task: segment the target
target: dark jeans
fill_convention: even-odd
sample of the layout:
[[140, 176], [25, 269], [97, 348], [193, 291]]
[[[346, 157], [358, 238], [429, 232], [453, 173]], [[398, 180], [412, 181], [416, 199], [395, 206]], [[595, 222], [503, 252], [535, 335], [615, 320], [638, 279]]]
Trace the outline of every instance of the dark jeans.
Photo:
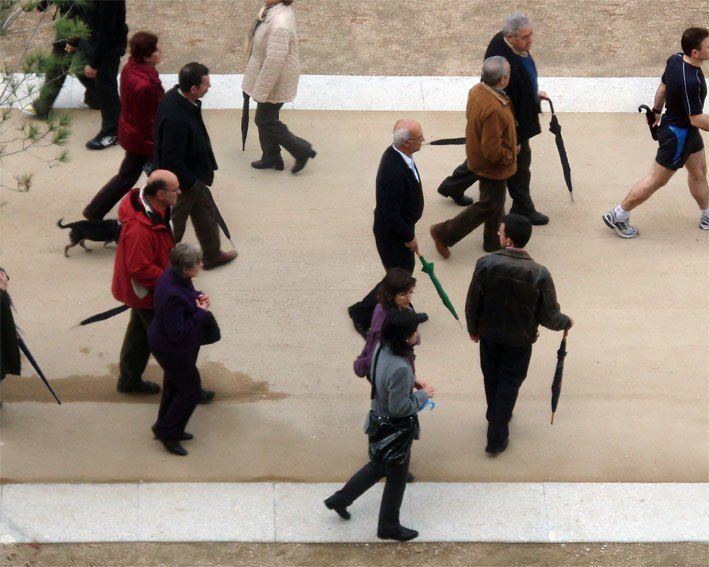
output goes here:
[[332, 497], [332, 503], [338, 507], [347, 507], [382, 478], [386, 477], [384, 489], [380, 506], [378, 525], [378, 532], [395, 530], [400, 526], [399, 513], [405, 490], [411, 452], [402, 464], [386, 464], [370, 461], [349, 479], [342, 489], [334, 493]]
[[487, 440], [488, 446], [499, 447], [509, 436], [509, 430], [508, 425], [512, 415], [520, 387], [526, 378], [532, 352], [532, 345], [516, 347], [495, 343], [485, 339], [480, 339], [480, 362], [483, 375], [487, 405], [486, 418], [488, 422]]
[[179, 441], [194, 410], [199, 402], [201, 393], [201, 379], [196, 364], [199, 348], [193, 352], [187, 353], [153, 353], [164, 372], [162, 396], [157, 420], [151, 429], [157, 438], [164, 441]]
[[[512, 200], [510, 212], [527, 216], [536, 211], [530, 192], [531, 170], [531, 148], [528, 140], [520, 141], [521, 149], [517, 157], [517, 172], [507, 180], [507, 189]], [[461, 196], [471, 186], [480, 179], [478, 175], [468, 169], [466, 160], [455, 169], [451, 175], [443, 180], [438, 190], [445, 195], [454, 197]]]
[[175, 244], [179, 243], [183, 238], [186, 227], [187, 217], [191, 219], [196, 235], [201, 247], [204, 261], [213, 261], [220, 255], [220, 242], [219, 229], [214, 216], [210, 199], [206, 192], [206, 185], [198, 181], [192, 188], [186, 189], [182, 188], [182, 193], [178, 196], [177, 203], [172, 207], [171, 214]]
[[489, 246], [498, 241], [497, 231], [504, 213], [505, 193], [505, 180], [495, 180], [480, 178], [480, 200], [468, 206], [453, 218], [433, 226], [433, 228], [445, 245], [451, 247], [479, 226], [484, 223], [484, 242]]
[[255, 122], [258, 128], [259, 138], [262, 151], [262, 159], [266, 161], [281, 161], [281, 146], [296, 158], [304, 157], [312, 150], [312, 145], [307, 141], [292, 134], [287, 127], [279, 118], [279, 112], [284, 103], [275, 104], [258, 102], [255, 116]]
[[97, 69], [97, 75], [93, 80], [81, 75], [79, 79], [86, 89], [86, 95], [87, 99], [96, 101], [100, 108], [102, 120], [101, 129], [97, 137], [110, 136], [117, 136], [118, 128], [118, 121], [121, 109], [118, 91], [118, 69], [123, 50], [114, 50], [102, 58]]
[[150, 355], [150, 350], [147, 337], [147, 330], [154, 314], [153, 309], [141, 309], [131, 308], [129, 322], [125, 334], [119, 357], [119, 384], [127, 386], [134, 385], [141, 381]]
[[[402, 242], [389, 239], [375, 233], [375, 239], [378, 252], [383, 265], [386, 271], [392, 268], [397, 267], [413, 273], [415, 265], [415, 254], [405, 246]], [[378, 282], [362, 300], [350, 306], [349, 311], [352, 320], [365, 328], [370, 328], [372, 315], [377, 303], [377, 291], [379, 284]]]
[[145, 165], [150, 159], [146, 156], [142, 156], [126, 152], [117, 174], [112, 178], [108, 182], [94, 197], [91, 201], [84, 209], [82, 215], [89, 220], [102, 220], [107, 213], [120, 201], [122, 197], [134, 187], [142, 172]]

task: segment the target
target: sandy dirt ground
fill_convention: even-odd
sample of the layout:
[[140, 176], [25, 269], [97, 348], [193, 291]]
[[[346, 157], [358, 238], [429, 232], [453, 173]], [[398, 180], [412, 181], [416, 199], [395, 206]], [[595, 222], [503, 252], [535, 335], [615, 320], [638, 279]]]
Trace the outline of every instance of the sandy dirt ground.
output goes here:
[[[187, 459], [177, 460], [163, 451], [148, 435], [158, 401], [129, 399], [114, 392], [117, 359], [126, 316], [86, 328], [75, 327], [80, 318], [115, 305], [109, 290], [114, 250], [97, 245], [91, 254], [75, 248], [69, 260], [61, 255], [68, 235], [54, 226], [57, 219], [77, 220], [83, 206], [116, 169], [123, 153], [118, 149], [88, 154], [82, 144], [96, 132], [97, 113], [75, 110], [70, 164], [49, 170], [25, 157], [12, 169], [36, 171], [30, 193], [0, 192], [0, 264], [9, 270], [18, 319], [28, 343], [66, 403], [56, 407], [26, 365], [23, 378], [9, 377], [2, 385], [0, 476], [3, 482], [344, 480], [365, 457], [365, 444], [361, 429], [369, 392], [349, 366], [362, 346], [344, 311], [382, 275], [371, 233], [374, 173], [397, 114], [284, 112], [291, 129], [314, 142], [319, 156], [300, 174], [254, 171], [247, 164], [258, 157], [255, 135], [243, 154], [236, 134], [239, 112], [208, 112], [206, 117], [220, 165], [214, 190], [241, 256], [233, 265], [200, 276], [197, 284], [209, 292], [226, 338], [200, 355], [204, 382], [219, 393], [214, 405], [198, 409], [190, 425], [197, 438]], [[697, 230], [698, 214], [682, 173], [632, 217], [643, 235], [632, 242], [620, 241], [599, 219], [648, 168], [654, 150], [641, 117], [630, 115], [560, 115], [576, 182], [576, 202], [569, 202], [550, 133], [534, 138], [533, 190], [539, 209], [551, 216], [551, 225], [536, 230], [529, 251], [554, 273], [562, 308], [575, 318], [560, 409], [554, 426], [549, 425], [549, 390], [559, 335], [543, 331], [515, 414], [510, 449], [497, 460], [484, 457], [484, 400], [476, 350], [455, 321], [443, 309], [422, 273], [417, 288], [416, 307], [429, 313], [417, 362], [420, 373], [438, 388], [438, 408], [422, 417], [423, 437], [413, 451], [416, 476], [426, 481], [594, 481], [705, 482], [709, 479], [707, 363], [707, 234]], [[683, 28], [706, 19], [706, 7], [689, 8], [680, 2], [498, 2], [432, 0], [428, 2], [297, 2], [304, 73], [326, 74], [475, 75], [485, 46], [506, 13], [519, 6], [536, 20], [535, 56], [543, 76], [657, 76]], [[3, 546], [0, 561], [13, 565], [430, 564], [510, 565], [703, 564], [708, 550], [701, 546], [199, 546]], [[166, 56], [161, 72], [176, 72], [186, 60], [202, 60], [216, 73], [242, 72], [241, 41], [258, 1], [215, 1], [208, 3], [128, 0], [130, 27], [158, 32]], [[426, 228], [460, 210], [435, 194], [435, 187], [463, 157], [462, 148], [425, 148], [417, 157], [427, 201], [418, 236], [460, 312], [475, 260], [483, 253], [477, 232], [456, 246], [448, 262], [437, 257]], [[429, 139], [461, 135], [463, 112], [414, 114]], [[12, 183], [11, 172], [3, 163], [0, 183]], [[3, 41], [3, 56], [11, 56], [18, 45]], [[147, 378], [159, 379], [159, 369], [152, 363]]]

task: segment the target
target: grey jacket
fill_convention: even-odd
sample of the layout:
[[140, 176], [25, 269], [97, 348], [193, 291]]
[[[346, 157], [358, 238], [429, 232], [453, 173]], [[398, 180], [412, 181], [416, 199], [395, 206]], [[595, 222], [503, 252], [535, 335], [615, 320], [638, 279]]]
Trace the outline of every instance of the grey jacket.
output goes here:
[[423, 390], [414, 391], [414, 375], [407, 358], [395, 355], [388, 347], [380, 347], [375, 351], [374, 358], [376, 365], [373, 369], [373, 379], [375, 383], [375, 396], [372, 407], [376, 415], [397, 418], [407, 417], [418, 412], [428, 400], [428, 394]]
[[523, 346], [534, 343], [538, 338], [538, 324], [553, 330], [562, 330], [569, 327], [571, 318], [561, 313], [551, 275], [545, 267], [535, 262], [525, 250], [509, 248], [484, 256], [478, 260], [469, 289], [466, 302], [466, 317], [468, 333], [479, 334], [481, 338], [497, 343], [513, 346]]

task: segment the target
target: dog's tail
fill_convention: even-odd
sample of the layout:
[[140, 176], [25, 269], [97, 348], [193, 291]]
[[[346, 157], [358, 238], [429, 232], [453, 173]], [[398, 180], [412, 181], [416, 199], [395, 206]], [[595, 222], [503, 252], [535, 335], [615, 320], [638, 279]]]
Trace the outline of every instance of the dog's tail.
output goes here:
[[62, 224], [63, 218], [62, 216], [57, 222], [57, 226], [63, 229], [70, 228], [71, 228], [74, 223], [64, 224]]

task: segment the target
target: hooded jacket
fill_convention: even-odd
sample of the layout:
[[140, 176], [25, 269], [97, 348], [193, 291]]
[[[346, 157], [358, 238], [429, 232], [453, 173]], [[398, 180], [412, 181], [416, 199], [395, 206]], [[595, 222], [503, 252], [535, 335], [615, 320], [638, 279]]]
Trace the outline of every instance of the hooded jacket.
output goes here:
[[147, 63], [138, 63], [131, 56], [121, 72], [120, 87], [121, 109], [118, 129], [119, 143], [127, 152], [152, 159], [153, 153], [153, 144], [158, 103], [165, 93], [157, 71], [154, 66]]
[[112, 286], [112, 293], [115, 299], [132, 308], [143, 309], [153, 309], [154, 290], [158, 279], [169, 265], [169, 254], [174, 245], [174, 241], [170, 227], [170, 210], [166, 210], [165, 217], [161, 217], [157, 212], [146, 208], [140, 196], [141, 190], [135, 187], [122, 200], [119, 206], [118, 216], [122, 226], [115, 259]]
[[300, 67], [296, 20], [292, 7], [279, 3], [266, 10], [264, 21], [257, 25], [253, 37], [251, 51], [247, 64], [241, 89], [258, 102], [278, 104], [291, 101], [295, 98], [300, 74]]

